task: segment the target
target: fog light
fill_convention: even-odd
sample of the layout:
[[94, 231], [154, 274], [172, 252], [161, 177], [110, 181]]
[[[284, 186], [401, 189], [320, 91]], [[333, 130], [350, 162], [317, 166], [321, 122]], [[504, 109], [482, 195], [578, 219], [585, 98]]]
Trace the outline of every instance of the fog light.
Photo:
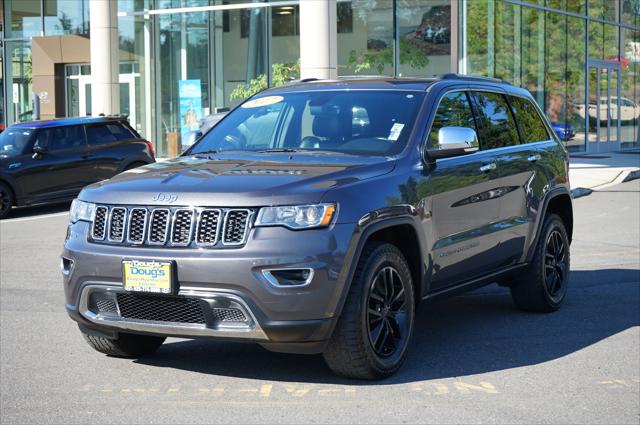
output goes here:
[[262, 271], [263, 276], [274, 286], [284, 287], [305, 286], [309, 284], [313, 278], [314, 270], [310, 268], [303, 268], [301, 269], [270, 269]]

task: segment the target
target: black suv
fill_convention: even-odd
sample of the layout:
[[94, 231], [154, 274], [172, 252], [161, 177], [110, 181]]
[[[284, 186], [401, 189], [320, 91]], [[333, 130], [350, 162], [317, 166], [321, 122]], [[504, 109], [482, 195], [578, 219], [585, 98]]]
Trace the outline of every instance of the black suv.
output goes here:
[[386, 79], [299, 83], [262, 92], [234, 109], [179, 158], [154, 164], [84, 189], [73, 204], [61, 263], [68, 314], [76, 321], [89, 344], [99, 352], [126, 357], [151, 354], [168, 336], [205, 337], [254, 342], [278, 352], [322, 353], [333, 371], [347, 377], [372, 379], [391, 375], [402, 365], [413, 334], [417, 304], [494, 283], [509, 287], [518, 308], [544, 312], [557, 310], [565, 298], [569, 276], [569, 248], [573, 225], [568, 176], [568, 155], [528, 91], [491, 79], [449, 75], [426, 80]]
[[5, 217], [10, 211], [12, 206], [20, 206], [62, 201], [73, 199], [84, 186], [109, 178], [122, 171], [155, 162], [153, 146], [132, 129], [124, 117], [100, 117], [98, 118], [75, 118], [28, 122], [12, 125], [0, 134], [0, 218]]

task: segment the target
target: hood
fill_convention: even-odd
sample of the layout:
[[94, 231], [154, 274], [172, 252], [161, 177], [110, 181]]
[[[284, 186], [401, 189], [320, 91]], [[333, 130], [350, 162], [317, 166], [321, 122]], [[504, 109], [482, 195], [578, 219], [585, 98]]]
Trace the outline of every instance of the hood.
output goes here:
[[78, 197], [83, 200], [96, 203], [152, 205], [243, 207], [311, 203], [331, 200], [323, 198], [323, 194], [333, 188], [367, 179], [391, 172], [396, 161], [392, 158], [312, 153], [278, 154], [256, 154], [243, 152], [242, 154], [218, 154], [210, 156], [198, 156], [180, 157], [162, 162], [151, 164], [122, 173], [110, 179], [86, 187]]

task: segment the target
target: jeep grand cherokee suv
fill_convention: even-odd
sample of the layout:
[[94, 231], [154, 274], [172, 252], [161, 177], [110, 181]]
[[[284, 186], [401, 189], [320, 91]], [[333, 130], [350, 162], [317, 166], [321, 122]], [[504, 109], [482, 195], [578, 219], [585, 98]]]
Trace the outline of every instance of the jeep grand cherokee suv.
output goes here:
[[401, 366], [413, 335], [417, 303], [494, 283], [508, 286], [518, 308], [547, 312], [558, 309], [565, 298], [569, 276], [569, 246], [572, 230], [572, 206], [569, 190], [567, 153], [528, 92], [492, 79], [447, 75], [428, 80], [388, 79], [299, 83], [262, 92], [232, 111], [179, 158], [139, 168], [85, 188], [73, 204], [61, 263], [68, 314], [76, 321], [90, 346], [105, 354], [128, 357], [149, 355], [169, 336], [255, 342], [278, 352], [322, 353], [330, 368], [342, 376], [371, 379], [389, 376]]

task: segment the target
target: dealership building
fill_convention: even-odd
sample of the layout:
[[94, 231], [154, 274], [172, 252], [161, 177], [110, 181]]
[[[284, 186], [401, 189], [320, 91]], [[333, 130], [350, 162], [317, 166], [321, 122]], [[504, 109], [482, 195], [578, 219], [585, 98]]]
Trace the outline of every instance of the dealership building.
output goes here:
[[6, 125], [38, 117], [44, 119], [59, 117], [125, 113], [134, 128], [154, 143], [159, 156], [177, 155], [203, 116], [225, 111], [241, 102], [247, 85], [276, 84], [288, 78], [327, 78], [375, 76], [426, 77], [451, 72], [495, 77], [528, 89], [542, 107], [559, 136], [571, 151], [592, 153], [622, 150], [640, 147], [640, 0], [149, 0], [0, 0], [2, 55], [0, 59], [0, 121]]

